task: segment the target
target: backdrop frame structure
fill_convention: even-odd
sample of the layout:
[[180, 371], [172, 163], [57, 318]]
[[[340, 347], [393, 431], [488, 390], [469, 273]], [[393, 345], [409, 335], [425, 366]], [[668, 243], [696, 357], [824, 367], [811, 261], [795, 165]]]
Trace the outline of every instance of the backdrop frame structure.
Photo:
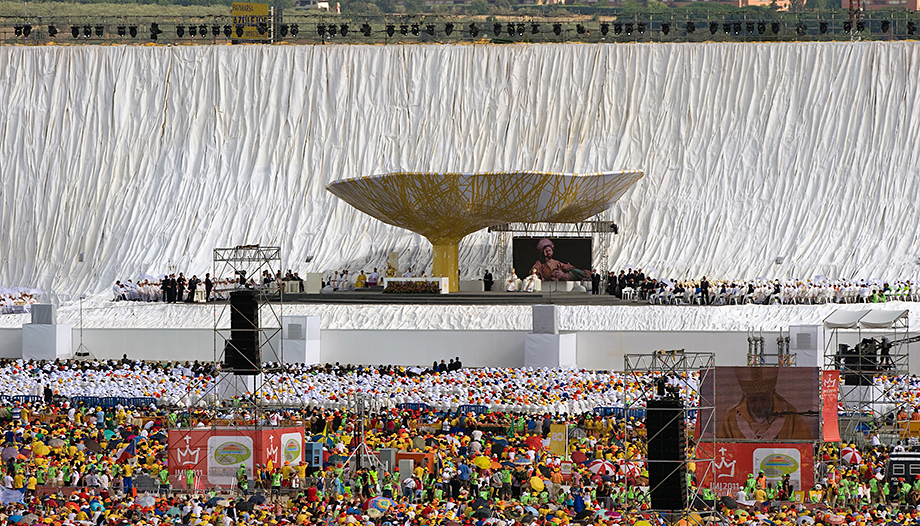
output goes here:
[[[838, 419], [842, 441], [850, 443], [863, 443], [867, 441], [865, 433], [871, 430], [882, 431], [887, 424], [897, 424], [897, 415], [905, 404], [892, 396], [894, 383], [877, 383], [879, 376], [900, 376], [909, 374], [909, 344], [920, 341], [920, 335], [910, 336], [908, 311], [867, 310], [863, 311], [846, 311], [852, 323], [842, 323], [835, 318], [836, 311], [824, 319], [824, 369], [840, 370], [840, 401], [843, 405], [843, 411], [838, 413]], [[847, 354], [841, 354], [840, 338], [855, 335], [859, 343]], [[846, 383], [846, 378], [871, 378], [870, 385], [855, 385]], [[886, 323], [878, 323], [877, 315], [888, 316]], [[863, 331], [872, 332], [864, 336]]]
[[[715, 387], [710, 400], [704, 398], [701, 388], [705, 379], [715, 374], [715, 354], [704, 352], [687, 352], [683, 349], [673, 350], [659, 350], [649, 354], [628, 354], [624, 357], [626, 377], [641, 388], [641, 394], [632, 401], [624, 399], [624, 409], [629, 413], [630, 405], [644, 408], [647, 401], [659, 398], [657, 378], [668, 378], [675, 387], [683, 386], [686, 390], [683, 407], [684, 423], [687, 427], [683, 446], [688, 454], [681, 461], [673, 461], [675, 471], [679, 471], [681, 476], [685, 475], [689, 463], [694, 462], [698, 471], [701, 466], [705, 466], [706, 473], [695, 472], [695, 478], [701, 482], [707, 472], [713, 469], [715, 445]], [[714, 501], [708, 506], [702, 498], [701, 485], [697, 483], [695, 489], [688, 488], [687, 502], [683, 510], [650, 509], [663, 521], [673, 523], [683, 520], [690, 520], [690, 515], [721, 516]], [[687, 398], [698, 403], [694, 408], [687, 405]], [[710, 448], [699, 447], [704, 443], [710, 443]], [[656, 379], [654, 383], [646, 381], [650, 376]], [[647, 443], [654, 437], [646, 437]], [[653, 489], [650, 482], [650, 494]]]

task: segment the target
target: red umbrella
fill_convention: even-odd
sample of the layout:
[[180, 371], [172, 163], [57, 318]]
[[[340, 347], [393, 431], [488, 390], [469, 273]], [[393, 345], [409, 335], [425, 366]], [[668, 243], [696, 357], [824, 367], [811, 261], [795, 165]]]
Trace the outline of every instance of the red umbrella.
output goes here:
[[543, 447], [543, 445], [541, 437], [537, 435], [533, 435], [529, 437], [523, 442], [531, 449], [536, 450], [541, 450]]
[[572, 461], [573, 461], [577, 463], [582, 463], [587, 461], [587, 456], [581, 451], [576, 451], [572, 452], [571, 457]]
[[860, 454], [855, 448], [848, 447], [841, 450], [841, 459], [845, 462], [849, 464], [856, 465], [861, 464], [862, 458]]
[[588, 466], [589, 470], [594, 473], [600, 475], [606, 475], [613, 476], [617, 473], [617, 469], [615, 465], [610, 462], [603, 460], [598, 459], [591, 462]]

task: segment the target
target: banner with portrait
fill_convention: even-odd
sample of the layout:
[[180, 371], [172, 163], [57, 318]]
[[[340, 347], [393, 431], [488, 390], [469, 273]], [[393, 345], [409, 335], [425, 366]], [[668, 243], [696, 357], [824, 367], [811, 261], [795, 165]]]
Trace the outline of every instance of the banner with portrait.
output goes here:
[[[698, 457], [713, 458], [710, 466], [710, 461], [699, 461], [696, 465], [696, 472], [699, 484], [704, 487], [708, 486], [718, 496], [734, 496], [744, 485], [749, 474], [757, 476], [762, 470], [767, 481], [777, 487], [781, 484], [784, 477], [788, 475], [790, 484], [795, 491], [809, 490], [814, 484], [814, 448], [812, 444], [775, 443], [771, 444], [716, 442], [718, 443], [703, 443], [698, 446]], [[714, 447], [715, 451], [709, 451]]]
[[[760, 366], [756, 367], [716, 367], [713, 373], [704, 378], [701, 387], [701, 398], [714, 401], [714, 416], [715, 439], [720, 440], [765, 442], [812, 441], [820, 439], [820, 422], [819, 369], [812, 367], [780, 367]], [[701, 438], [712, 439], [712, 425], [701, 431]], [[700, 422], [708, 422], [712, 409], [703, 409]]]
[[823, 440], [826, 442], [840, 442], [841, 438], [839, 433], [838, 412], [838, 408], [840, 373], [840, 370], [826, 370], [822, 372], [822, 379], [823, 423], [822, 427], [823, 433]]

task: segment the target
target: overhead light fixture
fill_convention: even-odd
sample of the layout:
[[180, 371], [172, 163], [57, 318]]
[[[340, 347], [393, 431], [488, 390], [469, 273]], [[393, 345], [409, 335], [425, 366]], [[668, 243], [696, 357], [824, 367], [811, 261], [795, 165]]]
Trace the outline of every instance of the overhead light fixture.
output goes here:
[[506, 30], [509, 36], [513, 36], [516, 33], [515, 24], [511, 23], [508, 23], [507, 26]]
[[347, 35], [348, 31], [349, 33], [349, 28], [348, 24], [341, 24], [339, 32], [342, 37], [348, 36]]
[[328, 25], [326, 29], [328, 37], [330, 38], [334, 38], [336, 36], [337, 30], [336, 26], [334, 25]]
[[766, 29], [766, 25], [764, 22], [760, 22], [757, 24], [757, 28], [758, 34], [762, 35], [765, 33]]
[[686, 30], [688, 34], [691, 34], [695, 32], [696, 28], [694, 22], [690, 21], [689, 20], [686, 24]]
[[819, 24], [819, 33], [823, 35], [827, 33], [828, 29], [828, 25], [826, 21], [820, 21]]
[[[263, 22], [262, 22], [257, 25], [257, 30], [261, 36], [266, 34], [268, 30], [267, 23]], [[333, 27], [335, 26], [331, 26], [329, 27]]]
[[581, 24], [580, 23], [576, 25], [576, 30], [577, 34], [586, 34], [587, 32], [586, 27]]
[[290, 33], [292, 37], [296, 37], [298, 35], [299, 31], [299, 25], [297, 24], [291, 24], [290, 29]]
[[184, 37], [185, 33], [185, 27], [181, 25], [177, 25], [179, 26], [176, 26], [176, 33], [177, 37], [181, 38]]
[[370, 37], [372, 32], [372, 29], [370, 25], [366, 22], [361, 26], [360, 31], [365, 37]]
[[771, 25], [771, 31], [776, 35], [780, 33], [781, 27], [779, 23], [780, 22], [772, 22]]
[[318, 24], [316, 27], [317, 35], [321, 37], [322, 38], [324, 38], [326, 34], [326, 26], [323, 24]]
[[98, 37], [102, 37], [104, 33], [104, 26], [100, 25], [96, 25], [98, 26], [95, 26], [95, 35]]
[[454, 30], [454, 24], [449, 22], [445, 24], [445, 35], [450, 36]]
[[882, 20], [881, 25], [881, 32], [886, 33], [888, 33], [891, 25], [889, 20]]
[[80, 34], [80, 29], [79, 27], [74, 25], [75, 26], [71, 26], [71, 33], [73, 38], [78, 38]]
[[725, 22], [722, 27], [723, 31], [726, 35], [731, 33], [731, 24], [727, 22]]
[[620, 35], [623, 29], [622, 24], [618, 23], [615, 23], [613, 27], [613, 28], [615, 35]]
[[471, 37], [477, 37], [480, 31], [478, 27], [477, 27], [475, 23], [471, 23], [469, 26], [469, 33]]
[[637, 29], [640, 34], [644, 34], [646, 29], [646, 26], [644, 22], [639, 22], [637, 25]]
[[413, 23], [411, 27], [411, 32], [413, 36], [419, 36], [421, 31], [420, 32], [420, 27], [418, 23]]
[[137, 37], [138, 31], [138, 27], [134, 25], [128, 27], [128, 33], [130, 37], [135, 38]]
[[523, 36], [525, 32], [525, 27], [523, 23], [518, 23], [517, 26], [517, 30], [518, 36]]
[[796, 23], [796, 32], [798, 36], [803, 36], [805, 35], [807, 31], [807, 26], [802, 22], [800, 21]]
[[502, 30], [502, 25], [499, 23], [495, 23], [493, 26], [493, 33], [497, 36], [501, 34]]
[[739, 22], [734, 22], [732, 27], [734, 35], [739, 35], [741, 31], [741, 23]]
[[235, 32], [237, 38], [241, 38], [243, 36], [244, 32], [244, 26], [242, 25], [236, 25]]
[[539, 33], [540, 32], [540, 28], [539, 24], [535, 23], [531, 23], [531, 33], [535, 35]]
[[206, 37], [208, 33], [208, 29], [206, 25], [200, 25], [199, 28], [199, 35], [202, 37]]
[[23, 26], [19, 25], [15, 26], [14, 27], [14, 32], [15, 36], [19, 37], [23, 35]]
[[409, 32], [409, 25], [407, 24], [401, 24], [400, 27], [400, 34], [404, 36], [408, 36]]
[[747, 33], [752, 34], [753, 34], [755, 30], [755, 26], [754, 22], [747, 22], [746, 25], [746, 29]]
[[217, 37], [220, 35], [221, 31], [221, 26], [217, 25], [212, 25], [211, 28], [211, 32], [213, 37]]
[[289, 27], [287, 24], [281, 24], [279, 27], [279, 33], [281, 38], [285, 38], [286, 37], [288, 33]]
[[188, 27], [189, 33], [190, 37], [194, 37], [198, 35], [197, 27], [193, 25], [192, 25]]
[[86, 24], [83, 28], [83, 33], [84, 37], [88, 38], [93, 35], [92, 34], [92, 27]]
[[49, 37], [55, 37], [58, 33], [58, 29], [53, 25], [49, 25], [47, 29]]
[[860, 20], [859, 19], [856, 23], [856, 31], [858, 32], [862, 32], [865, 30], [865, 26], [864, 21]]
[[670, 31], [670, 24], [667, 22], [663, 22], [661, 25], [661, 31], [664, 35], [668, 35]]
[[162, 34], [163, 31], [159, 28], [158, 23], [153, 22], [155, 23], [151, 23], [150, 30], [150, 35], [151, 40], [157, 40], [158, 36], [158, 35]]
[[553, 26], [553, 33], [558, 36], [561, 35], [562, 30], [562, 26], [558, 23], [554, 23]]
[[120, 37], [125, 37], [127, 34], [127, 30], [126, 26], [118, 26], [117, 29], [117, 35]]
[[608, 23], [602, 23], [600, 27], [601, 35], [605, 36], [608, 34], [610, 27]]
[[718, 30], [718, 24], [715, 22], [710, 22], [709, 26], [710, 32], [713, 36]]
[[430, 36], [434, 36], [435, 32], [435, 25], [431, 24], [427, 24], [429, 25], [426, 25], [426, 33]]
[[32, 26], [29, 24], [25, 24], [23, 27], [23, 36], [28, 38], [31, 34], [32, 30]]
[[233, 31], [233, 30], [232, 26], [228, 25], [224, 25], [223, 28], [223, 32], [226, 38], [231, 38]]
[[627, 36], [631, 36], [633, 32], [633, 24], [629, 23], [628, 22], [625, 26], [625, 31], [627, 35]]

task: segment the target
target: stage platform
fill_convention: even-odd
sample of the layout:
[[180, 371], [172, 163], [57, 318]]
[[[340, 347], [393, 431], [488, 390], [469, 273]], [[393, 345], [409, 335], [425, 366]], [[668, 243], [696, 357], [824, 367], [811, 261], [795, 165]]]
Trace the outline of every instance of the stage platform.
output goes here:
[[340, 291], [324, 294], [284, 294], [283, 303], [298, 304], [365, 304], [378, 305], [382, 304], [409, 305], [532, 305], [545, 304], [568, 305], [648, 305], [647, 300], [622, 300], [612, 295], [594, 295], [583, 292], [537, 292], [533, 293], [492, 291], [488, 292], [454, 292], [447, 294], [395, 294], [372, 290], [366, 291]]

